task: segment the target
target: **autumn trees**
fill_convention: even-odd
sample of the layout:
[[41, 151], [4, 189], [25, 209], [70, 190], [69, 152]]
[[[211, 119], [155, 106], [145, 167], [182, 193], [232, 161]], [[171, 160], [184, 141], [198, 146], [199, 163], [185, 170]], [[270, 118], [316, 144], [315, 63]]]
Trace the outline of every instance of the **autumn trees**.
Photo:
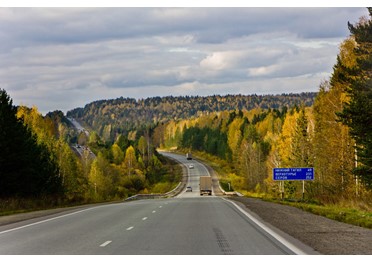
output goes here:
[[[92, 141], [87, 145], [96, 152], [96, 158], [91, 161], [87, 175], [88, 179], [88, 191], [91, 198], [97, 201], [101, 200], [120, 199], [139, 193], [147, 193], [157, 191], [154, 193], [164, 193], [171, 190], [179, 177], [174, 173], [172, 179], [165, 168], [167, 161], [157, 154], [151, 142], [143, 136], [136, 140], [130, 140], [125, 136], [119, 135], [113, 144], [107, 143], [101, 143], [97, 144]], [[159, 183], [166, 184], [160, 188]], [[168, 183], [167, 179], [172, 181]]]
[[[56, 111], [43, 116], [39, 113], [36, 107], [30, 108], [23, 106], [16, 107], [12, 105], [12, 101], [4, 90], [0, 90], [0, 199], [8, 198], [17, 199], [21, 197], [27, 199], [44, 199], [51, 204], [54, 200], [60, 203], [80, 203], [124, 198], [137, 193], [147, 193], [153, 190], [161, 190], [154, 193], [164, 193], [176, 186], [180, 177], [176, 174], [169, 174], [164, 166], [169, 164], [154, 149], [149, 133], [145, 132], [138, 140], [130, 140], [125, 136], [119, 135], [114, 143], [106, 143], [94, 131], [88, 136], [84, 133], [84, 140], [80, 139], [81, 135], [72, 128], [62, 112]], [[72, 140], [84, 149], [82, 156], [73, 151]], [[92, 157], [91, 149], [95, 152], [96, 157]]]

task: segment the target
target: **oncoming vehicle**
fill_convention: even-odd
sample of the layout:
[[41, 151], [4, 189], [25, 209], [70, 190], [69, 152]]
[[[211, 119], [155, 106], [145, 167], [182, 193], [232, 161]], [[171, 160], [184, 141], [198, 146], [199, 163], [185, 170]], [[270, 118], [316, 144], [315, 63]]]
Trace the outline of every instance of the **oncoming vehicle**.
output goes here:
[[187, 153], [186, 156], [187, 160], [192, 160], [192, 156], [191, 153]]
[[187, 186], [186, 188], [186, 192], [192, 192], [192, 187], [191, 186]]

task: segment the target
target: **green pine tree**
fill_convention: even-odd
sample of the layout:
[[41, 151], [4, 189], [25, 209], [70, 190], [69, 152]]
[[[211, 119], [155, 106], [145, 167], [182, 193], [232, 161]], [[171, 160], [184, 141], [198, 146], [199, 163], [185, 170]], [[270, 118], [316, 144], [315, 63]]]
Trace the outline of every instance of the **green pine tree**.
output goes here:
[[[356, 147], [358, 159], [358, 163], [357, 167], [354, 171], [362, 180], [367, 187], [372, 187], [372, 69], [372, 19], [362, 20], [356, 25], [349, 24], [349, 29], [356, 42], [356, 46], [354, 50], [356, 58], [356, 65], [347, 73], [351, 74], [349, 85], [346, 91], [350, 97], [350, 101], [346, 103], [342, 111], [339, 115], [342, 122], [350, 127], [350, 132], [356, 142]], [[372, 8], [368, 8], [369, 13], [372, 18]]]
[[18, 196], [25, 197], [33, 197], [61, 193], [61, 181], [58, 175], [57, 165], [51, 160], [49, 152], [46, 146], [37, 144], [37, 140], [30, 130], [25, 126], [21, 120], [16, 118], [17, 109], [12, 103], [12, 101], [5, 91], [0, 89], [0, 197], [14, 197]]

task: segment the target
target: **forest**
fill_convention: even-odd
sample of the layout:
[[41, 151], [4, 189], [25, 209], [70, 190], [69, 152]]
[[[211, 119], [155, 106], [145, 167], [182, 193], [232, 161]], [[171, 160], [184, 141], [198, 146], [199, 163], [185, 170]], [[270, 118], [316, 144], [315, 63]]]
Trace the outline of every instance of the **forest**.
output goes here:
[[114, 141], [118, 136], [123, 134], [131, 136], [135, 135], [135, 131], [142, 131], [150, 128], [153, 129], [157, 124], [166, 122], [170, 120], [187, 119], [211, 112], [227, 111], [236, 109], [245, 110], [249, 110], [255, 108], [261, 108], [265, 109], [272, 108], [280, 108], [285, 106], [289, 107], [303, 103], [304, 105], [308, 106], [312, 105], [317, 93], [302, 93], [300, 94], [262, 95], [228, 95], [224, 96], [216, 95], [203, 97], [199, 96], [161, 97], [153, 97], [137, 100], [130, 98], [121, 98], [110, 100], [103, 100], [90, 103], [83, 108], [78, 108], [67, 112], [67, 116], [76, 119], [90, 129], [94, 130], [106, 141]]
[[[0, 211], [13, 208], [12, 203], [19, 208], [30, 203], [24, 200], [44, 201], [52, 205], [106, 201], [124, 198], [139, 193], [164, 193], [175, 187], [181, 179], [181, 174], [177, 166], [157, 153], [156, 147], [193, 153], [218, 164], [222, 183], [230, 183], [234, 190], [249, 195], [269, 196], [277, 199], [283, 192], [287, 199], [301, 199], [302, 182], [288, 181], [282, 183], [272, 180], [272, 169], [276, 167], [315, 167], [315, 180], [305, 182], [305, 200], [323, 204], [330, 203], [339, 204], [356, 202], [361, 206], [372, 206], [372, 22], [371, 18], [361, 18], [357, 24], [349, 24], [350, 36], [341, 43], [331, 77], [320, 84], [318, 93], [287, 94], [262, 96], [252, 95], [237, 95], [198, 97], [157, 97], [139, 100], [125, 98], [97, 101], [67, 113], [68, 117], [74, 117], [90, 131], [89, 135], [77, 132], [61, 111], [50, 112], [45, 117], [39, 113], [36, 107], [15, 106], [5, 90], [0, 89], [0, 200]], [[86, 148], [82, 157], [78, 156], [73, 148], [77, 144]], [[90, 157], [87, 148], [93, 152], [96, 157]], [[368, 8], [371, 17], [372, 8]]]

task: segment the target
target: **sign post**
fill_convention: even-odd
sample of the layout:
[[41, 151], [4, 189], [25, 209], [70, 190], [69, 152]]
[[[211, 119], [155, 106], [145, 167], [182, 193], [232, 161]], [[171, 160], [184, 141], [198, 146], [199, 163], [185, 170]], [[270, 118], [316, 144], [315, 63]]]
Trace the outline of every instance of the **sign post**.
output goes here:
[[[301, 180], [303, 181], [302, 192], [302, 197], [304, 200], [304, 196], [305, 192], [304, 193], [305, 188], [304, 183], [305, 185], [305, 180], [314, 180], [314, 168], [312, 167], [308, 167], [306, 168], [273, 168], [273, 180], [275, 181], [287, 181], [296, 181]], [[283, 200], [284, 188], [284, 182], [283, 182], [283, 187], [282, 198]]]

